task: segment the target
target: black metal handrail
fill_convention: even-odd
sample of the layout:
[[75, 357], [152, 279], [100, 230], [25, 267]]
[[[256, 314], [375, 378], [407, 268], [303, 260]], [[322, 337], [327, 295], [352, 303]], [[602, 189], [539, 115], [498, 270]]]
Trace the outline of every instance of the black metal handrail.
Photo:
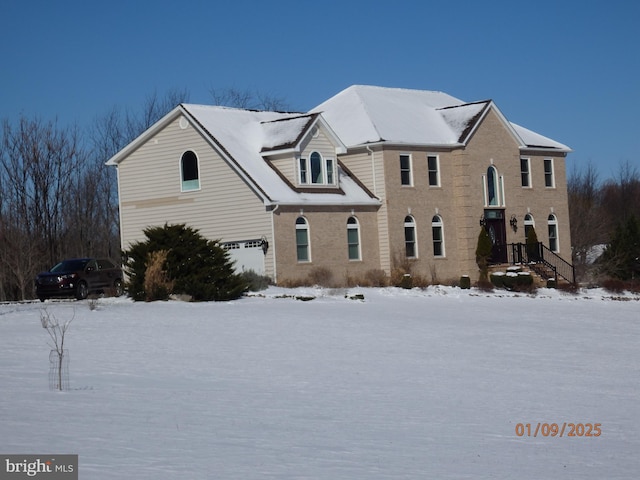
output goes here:
[[575, 284], [575, 270], [574, 266], [544, 245], [541, 241], [536, 244], [529, 244], [517, 243], [509, 244], [510, 248], [508, 249], [509, 257], [509, 263], [516, 264], [542, 264], [548, 268], [553, 272], [556, 283], [559, 276], [572, 284]]

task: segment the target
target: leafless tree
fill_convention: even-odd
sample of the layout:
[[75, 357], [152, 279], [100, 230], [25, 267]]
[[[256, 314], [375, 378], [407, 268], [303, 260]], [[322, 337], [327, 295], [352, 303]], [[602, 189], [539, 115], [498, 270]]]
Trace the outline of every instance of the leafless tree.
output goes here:
[[604, 183], [602, 189], [603, 203], [607, 217], [612, 220], [610, 227], [611, 232], [617, 225], [625, 223], [633, 214], [640, 219], [640, 173], [637, 168], [628, 162], [621, 163], [616, 177]]
[[593, 164], [589, 162], [583, 170], [579, 170], [575, 165], [569, 176], [567, 184], [569, 207], [571, 236], [573, 245], [573, 260], [579, 276], [585, 273], [588, 263], [588, 253], [596, 245], [605, 243], [608, 235], [608, 225], [603, 220], [603, 215], [601, 188], [597, 170]]
[[21, 117], [14, 126], [5, 120], [2, 127], [2, 154], [0, 158], [0, 170], [2, 177], [2, 233], [4, 242], [0, 246], [0, 257], [5, 274], [13, 275], [21, 298], [29, 298], [33, 277], [39, 268], [50, 265], [59, 258], [64, 248], [60, 240], [65, 229], [64, 210], [71, 198], [70, 185], [74, 172], [82, 166], [85, 156], [77, 128], [60, 128], [55, 121], [45, 122], [40, 120]]
[[56, 317], [52, 315], [45, 309], [43, 309], [40, 316], [42, 327], [45, 328], [53, 343], [49, 345], [52, 349], [50, 353], [50, 361], [52, 369], [50, 376], [50, 381], [52, 388], [62, 391], [68, 384], [68, 378], [65, 378], [65, 367], [68, 363], [68, 355], [65, 349], [65, 339], [66, 333], [74, 317], [66, 322], [61, 324]]
[[214, 104], [217, 105], [253, 110], [274, 111], [286, 111], [289, 107], [283, 98], [270, 94], [258, 91], [254, 91], [247, 89], [243, 90], [232, 87], [217, 89], [212, 87], [209, 91]]

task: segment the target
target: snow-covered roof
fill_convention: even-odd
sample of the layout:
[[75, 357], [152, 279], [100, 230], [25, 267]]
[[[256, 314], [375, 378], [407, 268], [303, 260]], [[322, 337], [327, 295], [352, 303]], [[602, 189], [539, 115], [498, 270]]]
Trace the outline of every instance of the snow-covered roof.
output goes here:
[[[359, 85], [353, 85], [311, 110], [316, 113], [321, 112], [328, 123], [348, 147], [383, 142], [402, 145], [449, 146], [454, 147], [463, 145], [479, 121], [491, 107], [503, 118], [494, 103], [489, 100], [480, 102], [468, 103], [442, 92]], [[523, 147], [559, 149], [565, 151], [570, 151], [569, 147], [505, 121]]]
[[266, 121], [261, 123], [263, 134], [262, 152], [294, 148], [300, 141], [305, 132], [308, 131], [310, 124], [317, 118], [318, 114], [309, 114]]
[[298, 189], [270, 164], [268, 156], [283, 152], [299, 152], [304, 139], [315, 128], [321, 126], [331, 139], [338, 153], [346, 153], [346, 148], [381, 142], [401, 145], [463, 147], [488, 110], [493, 109], [512, 133], [522, 148], [549, 149], [567, 152], [571, 151], [569, 147], [525, 128], [507, 121], [491, 100], [468, 103], [442, 92], [355, 85], [344, 90], [307, 113], [289, 113], [238, 109], [226, 107], [188, 104], [180, 105], [108, 161], [108, 165], [116, 165], [154, 134], [181, 115], [185, 116], [223, 156], [232, 168], [262, 197], [266, 204], [317, 205], [378, 205], [380, 201], [344, 168], [338, 163], [338, 189]]
[[265, 196], [267, 202], [276, 204], [351, 205], [376, 205], [380, 202], [374, 198], [342, 169], [338, 167], [338, 182], [340, 189], [334, 193], [305, 191], [298, 191], [279, 174], [261, 154], [262, 151], [278, 148], [293, 148], [319, 115], [244, 110], [225, 107], [185, 104], [180, 107], [203, 131], [206, 135], [226, 156], [227, 161], [250, 183]]
[[570, 152], [571, 148], [563, 144], [537, 133], [516, 124], [510, 123], [518, 135], [526, 145], [527, 147], [534, 148], [542, 148], [555, 149], [563, 151]]

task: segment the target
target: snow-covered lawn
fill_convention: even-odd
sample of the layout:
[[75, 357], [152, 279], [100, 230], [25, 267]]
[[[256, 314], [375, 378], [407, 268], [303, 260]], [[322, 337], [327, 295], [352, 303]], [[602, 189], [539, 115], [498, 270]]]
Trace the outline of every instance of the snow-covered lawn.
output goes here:
[[[80, 479], [479, 479], [623, 479], [637, 478], [640, 471], [640, 302], [636, 296], [617, 301], [598, 289], [573, 296], [544, 288], [534, 297], [431, 286], [428, 290], [372, 289], [348, 290], [365, 295], [364, 301], [345, 298], [345, 291], [270, 289], [259, 296], [228, 303], [132, 302], [127, 299], [101, 299], [92, 311], [87, 301], [0, 305], [0, 453], [79, 453]], [[49, 391], [49, 337], [39, 321], [43, 309], [62, 322], [74, 317], [66, 337], [69, 353], [70, 391]], [[561, 438], [533, 434], [538, 423], [601, 424], [599, 437], [569, 437], [569, 425]], [[531, 424], [531, 436], [515, 434], [518, 423]], [[304, 302], [281, 295], [316, 295], [316, 299]]]

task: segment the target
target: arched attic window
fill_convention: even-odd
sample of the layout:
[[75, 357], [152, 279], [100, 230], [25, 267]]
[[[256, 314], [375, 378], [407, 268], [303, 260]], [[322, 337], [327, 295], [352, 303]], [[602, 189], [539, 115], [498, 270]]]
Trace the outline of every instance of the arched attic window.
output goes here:
[[184, 152], [181, 158], [180, 164], [181, 178], [181, 191], [187, 191], [197, 190], [200, 188], [199, 177], [199, 171], [198, 158], [194, 152], [190, 150]]

